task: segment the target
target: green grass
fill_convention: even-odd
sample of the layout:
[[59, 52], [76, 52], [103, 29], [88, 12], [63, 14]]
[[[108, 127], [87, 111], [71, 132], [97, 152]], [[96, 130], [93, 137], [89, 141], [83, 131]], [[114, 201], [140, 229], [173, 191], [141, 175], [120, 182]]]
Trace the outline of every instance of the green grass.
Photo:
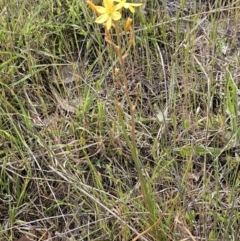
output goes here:
[[[135, 112], [136, 140], [142, 174], [146, 183], [150, 208], [146, 208], [138, 172], [126, 139], [130, 138], [130, 131], [121, 121], [115, 102], [120, 101], [127, 122], [131, 119], [123, 91], [113, 79], [112, 72], [118, 65], [115, 54], [104, 39], [104, 28], [94, 23], [95, 16], [83, 1], [28, 1], [2, 0], [0, 4], [0, 177], [0, 240], [15, 240], [32, 231], [38, 240], [73, 240], [129, 241], [138, 236], [138, 240], [238, 240], [240, 220], [239, 198], [240, 194], [239, 121], [238, 101], [239, 91], [239, 34], [240, 18], [239, 2], [223, 6], [219, 0], [213, 8], [196, 1], [164, 2], [150, 0], [136, 11], [134, 18], [136, 44], [126, 60], [126, 71], [131, 97], [134, 103], [138, 84], [138, 100]], [[72, 67], [74, 79], [73, 83], [65, 83], [62, 71], [64, 66]]]

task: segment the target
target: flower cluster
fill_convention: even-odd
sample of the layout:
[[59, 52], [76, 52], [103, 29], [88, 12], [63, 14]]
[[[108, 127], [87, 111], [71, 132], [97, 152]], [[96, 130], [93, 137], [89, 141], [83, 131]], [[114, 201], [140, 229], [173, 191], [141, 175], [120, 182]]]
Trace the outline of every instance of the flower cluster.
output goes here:
[[122, 8], [129, 9], [133, 14], [135, 11], [134, 7], [137, 7], [143, 5], [140, 3], [131, 3], [125, 2], [128, 0], [103, 0], [103, 6], [99, 6], [93, 5], [95, 4], [90, 1], [87, 1], [87, 2], [89, 6], [93, 11], [97, 13], [98, 17], [95, 21], [97, 23], [102, 24], [106, 23], [106, 29], [109, 30], [110, 30], [113, 24], [113, 21], [117, 21], [121, 19], [121, 12]]

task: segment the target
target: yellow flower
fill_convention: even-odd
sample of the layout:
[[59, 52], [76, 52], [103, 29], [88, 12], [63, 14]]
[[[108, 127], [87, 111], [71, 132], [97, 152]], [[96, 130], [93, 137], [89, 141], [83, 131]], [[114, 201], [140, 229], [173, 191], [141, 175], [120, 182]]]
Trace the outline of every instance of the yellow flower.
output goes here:
[[143, 5], [142, 3], [127, 3], [126, 0], [113, 0], [116, 2], [122, 3], [124, 8], [129, 9], [133, 14], [135, 11], [134, 7], [137, 7]]
[[97, 23], [102, 24], [106, 22], [106, 27], [109, 31], [112, 25], [112, 21], [116, 21], [120, 19], [121, 17], [121, 13], [117, 10], [119, 10], [123, 7], [123, 3], [121, 2], [115, 5], [113, 1], [114, 0], [103, 0], [103, 7], [101, 6], [94, 6], [95, 11], [100, 15], [95, 21]]

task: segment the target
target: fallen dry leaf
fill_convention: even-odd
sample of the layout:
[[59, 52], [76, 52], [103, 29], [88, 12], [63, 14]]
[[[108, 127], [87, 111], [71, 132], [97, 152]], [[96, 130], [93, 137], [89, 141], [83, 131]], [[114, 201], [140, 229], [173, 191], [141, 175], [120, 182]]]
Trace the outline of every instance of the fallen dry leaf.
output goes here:
[[33, 241], [33, 239], [30, 239], [25, 235], [23, 236], [17, 240], [15, 241]]
[[[15, 241], [34, 241], [34, 238], [31, 238], [26, 235], [23, 235], [22, 237]], [[34, 235], [35, 233], [35, 229], [34, 229], [29, 232]]]

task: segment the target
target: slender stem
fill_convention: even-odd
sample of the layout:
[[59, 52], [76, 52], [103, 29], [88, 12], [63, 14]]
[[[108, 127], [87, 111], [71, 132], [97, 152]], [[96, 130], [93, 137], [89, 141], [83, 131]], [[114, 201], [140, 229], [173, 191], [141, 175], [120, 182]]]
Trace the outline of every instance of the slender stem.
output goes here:
[[124, 58], [122, 53], [121, 42], [121, 36], [119, 30], [118, 24], [116, 23], [115, 22], [115, 27], [117, 38], [117, 46], [115, 49], [117, 53], [120, 64], [121, 72], [121, 80], [120, 82], [124, 91], [130, 111], [131, 121], [131, 142], [132, 146], [130, 146], [131, 151], [134, 162], [139, 176], [143, 195], [146, 208], [150, 212], [151, 216], [151, 222], [153, 222], [154, 216], [154, 212], [151, 198], [149, 194], [149, 191], [147, 187], [145, 179], [142, 172], [142, 163], [140, 162], [137, 150], [136, 140], [135, 127], [136, 129], [135, 122], [135, 106], [131, 100], [128, 89], [128, 84], [124, 63]]
[[115, 26], [117, 37], [118, 47], [116, 52], [117, 52], [120, 63], [121, 72], [122, 76], [122, 87], [126, 96], [130, 111], [131, 119], [131, 135], [133, 148], [132, 149], [134, 158], [136, 158], [137, 166], [139, 167], [140, 162], [139, 161], [137, 150], [136, 142], [135, 127], [135, 115], [134, 110], [135, 112], [135, 107], [132, 102], [128, 91], [128, 83], [125, 69], [123, 55], [122, 56], [121, 40], [118, 25], [116, 22]]

